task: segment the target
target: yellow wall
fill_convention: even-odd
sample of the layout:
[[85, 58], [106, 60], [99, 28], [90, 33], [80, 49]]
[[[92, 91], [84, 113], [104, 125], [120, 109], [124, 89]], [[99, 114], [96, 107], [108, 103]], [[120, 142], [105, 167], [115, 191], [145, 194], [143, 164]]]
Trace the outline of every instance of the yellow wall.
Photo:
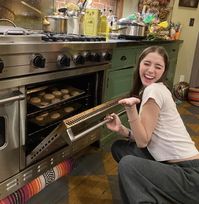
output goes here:
[[[176, 70], [175, 78], [174, 79], [174, 83], [178, 82], [180, 80], [180, 76], [184, 74], [184, 77], [185, 81], [189, 82], [191, 73], [194, 56], [199, 28], [199, 7], [197, 8], [180, 7], [178, 6], [179, 0], [175, 0], [173, 8], [172, 17], [172, 21], [175, 22], [179, 22], [183, 25], [182, 30], [180, 37], [180, 39], [184, 41], [180, 48]], [[136, 10], [137, 8], [138, 0], [128, 0], [123, 2], [125, 2], [123, 13], [123, 17], [128, 16], [131, 12]], [[189, 19], [191, 18], [195, 18], [195, 22], [193, 27], [189, 27]]]

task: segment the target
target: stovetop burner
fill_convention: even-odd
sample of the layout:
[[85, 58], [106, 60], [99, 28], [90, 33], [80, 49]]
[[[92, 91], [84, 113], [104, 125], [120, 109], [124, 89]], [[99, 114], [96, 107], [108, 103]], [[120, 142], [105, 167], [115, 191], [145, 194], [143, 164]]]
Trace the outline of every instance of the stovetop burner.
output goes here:
[[68, 34], [58, 34], [46, 33], [46, 34], [42, 36], [42, 40], [49, 42], [66, 41], [66, 42], [69, 41], [69, 42], [74, 41], [81, 41], [86, 42], [87, 40], [87, 42], [91, 41], [89, 42], [100, 41], [106, 41], [106, 38], [105, 37], [95, 36], [76, 35]]

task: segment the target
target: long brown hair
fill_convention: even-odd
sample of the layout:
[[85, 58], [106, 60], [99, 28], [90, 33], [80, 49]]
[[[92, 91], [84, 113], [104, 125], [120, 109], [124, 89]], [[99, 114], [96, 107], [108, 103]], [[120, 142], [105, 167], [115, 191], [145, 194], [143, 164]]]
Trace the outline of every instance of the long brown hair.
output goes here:
[[135, 69], [134, 76], [133, 85], [132, 89], [130, 93], [131, 96], [138, 96], [138, 98], [143, 87], [139, 73], [140, 63], [149, 53], [155, 52], [159, 54], [159, 55], [163, 57], [165, 65], [165, 70], [163, 74], [159, 80], [156, 82], [162, 82], [164, 83], [165, 81], [169, 66], [169, 58], [167, 52], [164, 47], [158, 46], [151, 46], [147, 48], [143, 50], [143, 51], [140, 55], [138, 59], [136, 70]]

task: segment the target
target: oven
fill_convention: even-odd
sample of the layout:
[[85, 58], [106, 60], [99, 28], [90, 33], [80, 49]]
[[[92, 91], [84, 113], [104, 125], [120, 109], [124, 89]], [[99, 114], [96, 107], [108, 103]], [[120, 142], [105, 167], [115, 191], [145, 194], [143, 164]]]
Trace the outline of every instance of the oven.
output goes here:
[[104, 119], [107, 113], [116, 112], [123, 115], [124, 111], [117, 102], [119, 98], [104, 102], [103, 97], [106, 75], [107, 71], [110, 67], [113, 45], [104, 42], [88, 41], [84, 42], [72, 41], [49, 41], [43, 40], [41, 36], [17, 36], [5, 37], [0, 43], [0, 125], [1, 129], [0, 134], [0, 163], [1, 167], [0, 176], [0, 199], [15, 191], [47, 170], [67, 158], [73, 157], [85, 148], [94, 143], [99, 144], [101, 133], [100, 127], [107, 122]]

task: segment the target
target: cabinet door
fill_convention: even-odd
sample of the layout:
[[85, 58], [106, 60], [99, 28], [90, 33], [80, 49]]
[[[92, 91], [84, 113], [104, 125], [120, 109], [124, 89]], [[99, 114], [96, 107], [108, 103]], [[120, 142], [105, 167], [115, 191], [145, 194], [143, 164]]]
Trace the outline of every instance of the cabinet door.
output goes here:
[[135, 61], [136, 57], [137, 49], [131, 47], [127, 48], [129, 47], [125, 47], [123, 48], [116, 48], [114, 51], [113, 49], [112, 65], [112, 69], [121, 69], [123, 68], [135, 66]]
[[105, 92], [105, 97], [104, 99], [105, 101], [110, 100], [129, 93], [131, 89], [133, 80], [133, 76], [134, 68], [131, 67], [129, 68], [119, 70], [109, 71], [107, 77]]
[[174, 79], [175, 73], [176, 68], [177, 60], [176, 58], [171, 58], [170, 60], [170, 64], [169, 69], [167, 75], [166, 81], [168, 86], [169, 86], [170, 90], [172, 90], [173, 86]]

